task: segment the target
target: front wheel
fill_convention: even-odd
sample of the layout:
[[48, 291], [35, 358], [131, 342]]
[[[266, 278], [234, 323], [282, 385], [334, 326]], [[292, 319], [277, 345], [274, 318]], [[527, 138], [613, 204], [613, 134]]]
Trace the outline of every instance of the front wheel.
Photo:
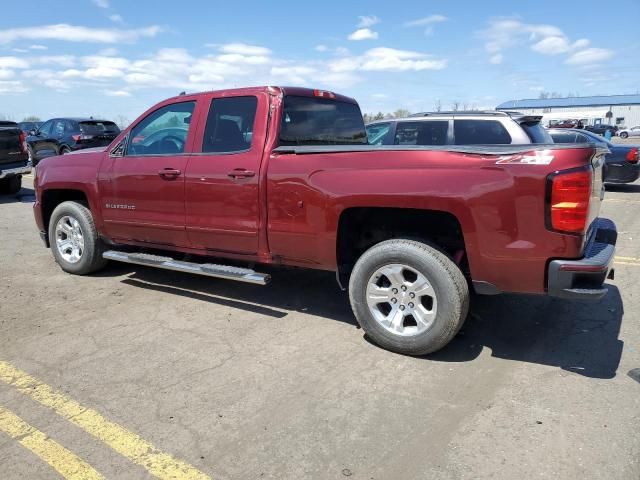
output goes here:
[[351, 275], [349, 289], [352, 309], [361, 327], [374, 342], [386, 349], [407, 355], [424, 355], [441, 349], [456, 335], [466, 318], [469, 306], [469, 290], [465, 277], [455, 263], [440, 251], [422, 242], [404, 239], [396, 239], [382, 242], [370, 248], [358, 260]]
[[107, 262], [102, 256], [103, 250], [103, 245], [98, 235], [90, 210], [85, 206], [76, 202], [68, 201], [62, 203], [55, 208], [51, 216], [49, 224], [49, 236], [52, 252], [56, 261], [65, 272], [80, 275], [92, 273], [104, 267]]
[[628, 138], [628, 134], [627, 132], [623, 132], [619, 134], [620, 137], [624, 139]]

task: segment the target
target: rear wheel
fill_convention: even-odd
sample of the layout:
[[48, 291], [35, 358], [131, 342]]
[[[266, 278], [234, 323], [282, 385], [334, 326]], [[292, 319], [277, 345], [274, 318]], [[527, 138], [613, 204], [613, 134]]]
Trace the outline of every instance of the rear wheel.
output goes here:
[[65, 272], [80, 275], [92, 273], [104, 267], [107, 262], [102, 256], [104, 249], [102, 242], [99, 237], [90, 210], [78, 202], [67, 201], [62, 203], [55, 208], [52, 214], [49, 225], [49, 236], [52, 252], [56, 261]]
[[628, 133], [626, 132], [621, 132], [619, 135], [620, 137], [624, 139], [628, 138]]
[[71, 152], [71, 149], [69, 147], [65, 146], [63, 146], [60, 150], [60, 155], [65, 155]]
[[412, 240], [398, 239], [379, 243], [365, 252], [356, 263], [350, 279], [350, 298], [353, 311], [359, 323], [370, 338], [384, 348], [403, 354], [422, 355], [434, 352], [445, 346], [457, 333], [466, 318], [469, 302], [469, 292], [467, 282], [459, 268], [442, 252], [424, 243]]

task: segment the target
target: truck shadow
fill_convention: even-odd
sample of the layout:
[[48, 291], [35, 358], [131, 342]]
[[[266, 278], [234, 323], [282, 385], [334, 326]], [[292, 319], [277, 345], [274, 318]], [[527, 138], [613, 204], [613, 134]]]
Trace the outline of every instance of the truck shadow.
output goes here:
[[[609, 293], [602, 301], [595, 303], [572, 302], [543, 296], [522, 295], [474, 296], [469, 316], [459, 335], [444, 349], [423, 358], [434, 362], [473, 362], [486, 347], [491, 350], [492, 356], [509, 360], [552, 366], [587, 377], [606, 379], [615, 377], [621, 356], [623, 343], [618, 336], [624, 312], [621, 298], [617, 287], [609, 285]], [[333, 273], [292, 269], [273, 269], [273, 282], [265, 287], [192, 275], [180, 274], [139, 266], [112, 263], [100, 276], [127, 276], [122, 282], [130, 286], [164, 292], [278, 318], [284, 318], [291, 312], [301, 312], [358, 326], [350, 308], [347, 294], [339, 290]]]
[[444, 349], [427, 357], [434, 361], [451, 362], [466, 362], [477, 358], [485, 347], [490, 348], [494, 357], [517, 361], [553, 366], [588, 377], [604, 379], [614, 378], [621, 359], [623, 343], [618, 337], [624, 312], [623, 304], [618, 288], [612, 285], [607, 285], [609, 292], [603, 300], [594, 303], [571, 301], [541, 296], [517, 295], [501, 295], [493, 297], [476, 296], [469, 316], [459, 335]]

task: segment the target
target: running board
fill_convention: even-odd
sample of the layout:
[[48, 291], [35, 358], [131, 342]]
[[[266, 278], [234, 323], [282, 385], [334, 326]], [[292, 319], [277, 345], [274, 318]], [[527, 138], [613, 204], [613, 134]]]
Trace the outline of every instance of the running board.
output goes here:
[[265, 285], [270, 282], [271, 278], [270, 274], [262, 274], [249, 269], [237, 267], [214, 264], [203, 264], [174, 260], [173, 258], [147, 254], [143, 253], [129, 253], [110, 250], [103, 253], [103, 258], [110, 260], [133, 264], [142, 265], [176, 271], [201, 275], [232, 280], [261, 285]]

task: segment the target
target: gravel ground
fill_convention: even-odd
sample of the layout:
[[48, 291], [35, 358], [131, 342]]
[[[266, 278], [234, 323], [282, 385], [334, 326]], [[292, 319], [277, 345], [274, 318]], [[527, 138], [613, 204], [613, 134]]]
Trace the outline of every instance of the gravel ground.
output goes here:
[[[462, 332], [445, 350], [425, 358], [411, 358], [389, 353], [367, 342], [351, 315], [346, 295], [338, 290], [331, 274], [294, 270], [274, 271], [271, 286], [259, 287], [115, 263], [96, 276], [76, 277], [62, 273], [40, 241], [31, 214], [32, 191], [27, 183], [19, 196], [0, 198], [0, 360], [33, 376], [90, 410], [62, 418], [67, 400], [42, 394], [41, 387], [21, 390], [19, 378], [7, 377], [0, 384], [0, 404], [111, 479], [152, 478], [142, 458], [117, 453], [108, 443], [127, 452], [143, 440], [213, 479], [463, 479], [566, 478], [623, 480], [640, 479], [640, 297], [634, 290], [640, 282], [640, 185], [614, 187], [607, 193], [602, 214], [615, 220], [620, 231], [615, 281], [609, 281], [609, 295], [600, 303], [586, 304], [533, 296], [509, 295], [477, 298]], [[25, 447], [25, 437], [0, 434], [0, 479], [60, 479], [50, 465]], [[101, 434], [107, 420], [139, 436], [127, 439]], [[87, 411], [100, 413], [92, 417], [98, 426], [86, 421]]]

